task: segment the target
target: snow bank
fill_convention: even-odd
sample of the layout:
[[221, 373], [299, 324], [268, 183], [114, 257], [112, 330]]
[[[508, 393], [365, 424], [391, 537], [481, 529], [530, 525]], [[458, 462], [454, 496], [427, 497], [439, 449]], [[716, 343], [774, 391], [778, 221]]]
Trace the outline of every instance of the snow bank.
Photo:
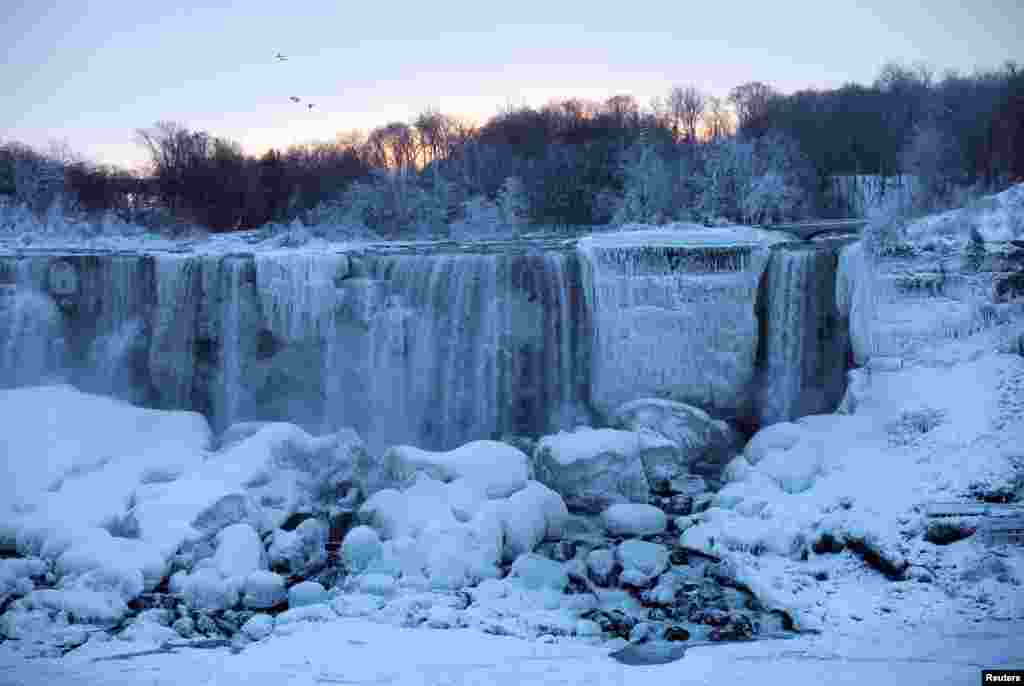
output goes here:
[[922, 246], [964, 246], [975, 234], [986, 242], [1004, 242], [1024, 238], [1024, 184], [1018, 184], [1001, 193], [985, 197], [973, 202], [962, 208], [928, 216], [911, 223], [904, 228], [903, 233], [905, 239]]

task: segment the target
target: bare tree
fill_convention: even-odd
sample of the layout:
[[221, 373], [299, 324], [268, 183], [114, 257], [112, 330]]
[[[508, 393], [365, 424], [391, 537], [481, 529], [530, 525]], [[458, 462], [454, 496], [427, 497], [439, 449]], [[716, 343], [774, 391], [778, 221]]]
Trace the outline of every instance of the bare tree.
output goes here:
[[677, 140], [682, 139], [691, 143], [697, 141], [697, 129], [705, 110], [707, 98], [696, 88], [692, 86], [682, 87], [676, 86], [671, 89], [668, 96], [666, 106], [671, 120], [673, 137]]
[[731, 135], [733, 130], [733, 120], [732, 115], [723, 99], [714, 96], [707, 98], [703, 119], [708, 139], [717, 140]]
[[732, 88], [728, 100], [734, 106], [738, 120], [738, 126], [740, 131], [753, 137], [758, 137], [766, 132], [768, 107], [771, 100], [776, 94], [772, 88], [764, 83], [754, 81]]

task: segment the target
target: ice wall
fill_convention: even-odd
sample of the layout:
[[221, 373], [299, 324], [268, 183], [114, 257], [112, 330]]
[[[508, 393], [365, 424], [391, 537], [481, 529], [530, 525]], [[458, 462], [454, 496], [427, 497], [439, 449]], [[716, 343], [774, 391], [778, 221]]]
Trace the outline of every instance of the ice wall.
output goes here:
[[432, 448], [452, 447], [474, 438], [498, 436], [507, 433], [535, 434], [573, 426], [576, 421], [585, 421], [586, 354], [580, 352], [585, 336], [586, 316], [575, 254], [563, 253], [534, 254], [458, 254], [385, 256], [360, 260], [365, 273], [342, 283], [337, 336], [328, 344], [327, 388], [328, 423], [364, 425], [371, 446], [407, 442]]
[[724, 235], [714, 242], [701, 241], [702, 233], [692, 241], [666, 233], [644, 237], [639, 244], [597, 237], [580, 242], [585, 268], [585, 287], [593, 320], [590, 390], [592, 404], [606, 418], [625, 402], [644, 397], [662, 397], [697, 405], [721, 416], [745, 415], [751, 413], [759, 326], [754, 312], [759, 282], [769, 258], [770, 246], [735, 235]]

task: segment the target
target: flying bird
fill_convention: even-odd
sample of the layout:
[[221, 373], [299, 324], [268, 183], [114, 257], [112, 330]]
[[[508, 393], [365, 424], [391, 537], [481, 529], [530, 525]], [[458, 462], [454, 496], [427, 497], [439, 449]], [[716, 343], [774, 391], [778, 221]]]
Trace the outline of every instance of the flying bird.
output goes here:
[[297, 103], [300, 102], [301, 99], [298, 97], [294, 96], [290, 96], [290, 100], [293, 102]]
[[283, 55], [280, 52], [276, 54], [276, 59], [281, 62], [289, 60], [288, 59], [288, 57]]

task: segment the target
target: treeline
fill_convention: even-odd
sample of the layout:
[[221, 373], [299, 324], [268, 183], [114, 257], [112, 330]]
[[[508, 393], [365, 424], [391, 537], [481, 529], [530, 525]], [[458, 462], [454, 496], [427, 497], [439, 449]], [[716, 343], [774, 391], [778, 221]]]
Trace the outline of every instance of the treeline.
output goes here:
[[426, 111], [410, 122], [393, 122], [363, 134], [249, 156], [234, 142], [171, 122], [136, 132], [152, 163], [145, 177], [59, 155], [44, 155], [17, 144], [0, 145], [0, 190], [42, 211], [59, 196], [83, 212], [116, 211], [131, 220], [153, 212], [220, 231], [293, 220], [358, 227], [385, 237], [444, 234], [452, 225], [537, 224], [592, 224], [681, 220], [765, 222], [816, 215], [839, 216], [852, 212], [830, 181], [838, 175], [915, 175], [927, 202], [941, 203], [954, 189], [970, 185], [988, 192], [1024, 177], [1024, 73], [1013, 64], [968, 75], [949, 73], [938, 79], [927, 68], [889, 64], [872, 84], [781, 94], [760, 81], [737, 86], [724, 100], [708, 96], [691, 87], [679, 87], [643, 106], [630, 96], [617, 96], [600, 103], [568, 98], [537, 108], [510, 108], [478, 126], [439, 112]]

